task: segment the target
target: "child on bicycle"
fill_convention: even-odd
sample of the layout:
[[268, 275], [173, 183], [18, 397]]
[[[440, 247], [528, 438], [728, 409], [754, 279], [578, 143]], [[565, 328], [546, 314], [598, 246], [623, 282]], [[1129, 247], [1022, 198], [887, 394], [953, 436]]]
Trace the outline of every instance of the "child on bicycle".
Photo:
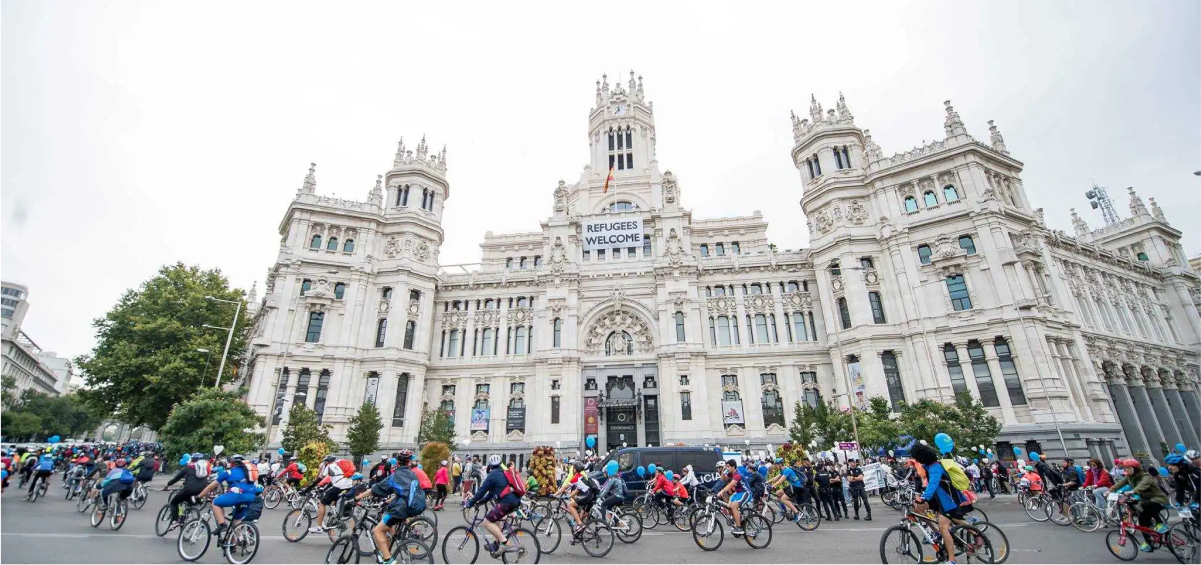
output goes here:
[[601, 501], [601, 509], [603, 513], [612, 511], [615, 506], [623, 505], [626, 492], [626, 485], [624, 481], [618, 473], [618, 463], [615, 461], [610, 461], [605, 468], [605, 473], [608, 478], [601, 488], [596, 498]]
[[[1114, 485], [1112, 491], [1118, 491], [1129, 484], [1131, 494], [1135, 496], [1133, 508], [1137, 513], [1138, 524], [1146, 528], [1152, 528], [1158, 532], [1164, 533], [1168, 530], [1166, 524], [1157, 523], [1158, 512], [1169, 502], [1166, 494], [1159, 488], [1155, 478], [1141, 468], [1141, 463], [1134, 458], [1122, 460], [1122, 465], [1125, 471], [1125, 476]], [[1149, 534], [1144, 533], [1144, 542], [1139, 545], [1140, 551], [1149, 552], [1153, 550], [1151, 543], [1152, 539]]]
[[794, 514], [793, 521], [798, 523], [801, 517], [791, 497], [786, 494], [786, 486], [796, 495], [803, 486], [803, 482], [799, 473], [791, 466], [784, 466], [782, 458], [778, 458], [774, 461], [781, 469], [780, 474], [774, 479], [769, 482], [769, 487], [771, 487], [776, 495], [789, 509]]

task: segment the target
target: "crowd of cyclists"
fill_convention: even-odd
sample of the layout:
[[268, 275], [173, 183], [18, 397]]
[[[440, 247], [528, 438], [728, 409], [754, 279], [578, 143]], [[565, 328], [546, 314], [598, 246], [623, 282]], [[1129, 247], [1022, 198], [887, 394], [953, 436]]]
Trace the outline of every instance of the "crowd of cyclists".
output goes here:
[[[440, 541], [443, 553], [466, 544], [438, 538], [436, 516], [452, 493], [461, 494], [467, 537], [478, 536], [491, 557], [508, 562], [535, 562], [558, 546], [559, 518], [565, 519], [572, 544], [583, 544], [590, 555], [615, 534], [625, 543], [636, 541], [643, 529], [666, 523], [692, 532], [698, 546], [711, 551], [715, 521], [726, 520], [731, 534], [758, 549], [770, 544], [772, 525], [788, 520], [811, 532], [823, 520], [858, 519], [873, 520], [864, 472], [858, 461], [819, 461], [742, 457], [719, 461], [714, 474], [687, 466], [679, 473], [651, 464], [645, 476], [645, 491], [630, 505], [631, 491], [616, 460], [564, 460], [555, 478], [558, 488], [545, 488], [529, 473], [497, 455], [442, 460], [431, 478], [409, 450], [400, 450], [372, 463], [327, 455], [306, 485], [307, 468], [295, 455], [249, 459], [241, 454], [186, 454], [162, 490], [178, 485], [160, 512], [161, 531], [180, 530], [180, 557], [199, 558], [185, 550], [185, 532], [203, 531], [204, 548], [208, 548], [209, 525], [185, 526], [211, 518], [212, 532], [231, 563], [249, 563], [259, 547], [256, 521], [283, 498], [309, 518], [307, 533], [326, 534], [334, 541], [352, 535], [356, 521], [368, 524], [371, 549], [380, 563], [431, 561]], [[879, 460], [883, 493], [909, 492], [900, 502], [905, 517], [924, 520], [941, 536], [940, 557], [951, 564], [962, 552], [955, 543], [973, 545], [972, 531], [984, 539], [991, 524], [972, 524], [978, 497], [1014, 491], [1030, 513], [1031, 501], [1049, 497], [1071, 523], [1080, 517], [1063, 509], [1082, 496], [1102, 511], [1114, 503], [1127, 506], [1143, 537], [1137, 548], [1145, 552], [1165, 544], [1164, 508], [1196, 509], [1201, 500], [1201, 459], [1196, 451], [1168, 454], [1161, 471], [1132, 459], [1115, 459], [1110, 469], [1094, 458], [1079, 466], [1071, 458], [1052, 463], [1033, 453], [1013, 463], [957, 459], [924, 443], [912, 445], [906, 460]], [[126, 513], [125, 501], [165, 467], [158, 444], [121, 444], [18, 449], [3, 456], [3, 486], [17, 475], [26, 500], [35, 500], [61, 471], [67, 492], [95, 501], [95, 514], [103, 520], [106, 512]], [[230, 525], [245, 523], [246, 531], [231, 535]], [[347, 562], [332, 550], [326, 562]], [[431, 528], [413, 528], [413, 520], [426, 520]], [[897, 508], [897, 497], [881, 496], [886, 504]], [[355, 541], [356, 554], [367, 535]], [[881, 539], [881, 559], [889, 562]], [[488, 538], [472, 532], [477, 524]], [[469, 518], [479, 508], [478, 521]], [[913, 551], [907, 546], [892, 553]]]

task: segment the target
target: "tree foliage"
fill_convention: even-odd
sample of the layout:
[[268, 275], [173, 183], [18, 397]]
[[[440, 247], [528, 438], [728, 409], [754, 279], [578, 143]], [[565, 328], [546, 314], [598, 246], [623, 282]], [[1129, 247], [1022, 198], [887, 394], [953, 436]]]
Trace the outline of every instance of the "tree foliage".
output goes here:
[[159, 436], [166, 449], [168, 460], [174, 460], [183, 454], [198, 451], [209, 453], [215, 445], [224, 445], [224, 454], [253, 453], [264, 443], [264, 434], [245, 431], [265, 426], [265, 420], [251, 409], [242, 399], [243, 391], [233, 391], [227, 392], [211, 388], [202, 391], [191, 399], [176, 406], [170, 413], [165, 423], [159, 431]]
[[423, 408], [417, 441], [418, 445], [433, 441], [450, 445], [454, 445], [454, 424], [448, 412], [440, 409], [431, 410], [427, 408]]
[[283, 433], [282, 446], [286, 451], [295, 452], [307, 445], [314, 442], [320, 442], [329, 446], [331, 450], [337, 445], [329, 435], [331, 426], [318, 423], [317, 414], [302, 404], [295, 404], [289, 412], [288, 421]]
[[366, 400], [356, 414], [350, 419], [347, 434], [348, 449], [357, 464], [361, 461], [363, 457], [372, 453], [378, 449], [379, 445], [380, 430], [382, 426], [382, 420], [377, 408], [372, 402]]
[[332, 442], [328, 443], [321, 441], [313, 441], [304, 445], [299, 451], [297, 456], [307, 469], [304, 475], [305, 484], [311, 484], [319, 473], [321, 464], [325, 456], [332, 453], [334, 445]]
[[984, 445], [988, 447], [994, 445], [1001, 428], [1000, 422], [990, 415], [980, 402], [965, 393], [957, 396], [954, 404], [946, 404], [928, 399], [921, 400], [913, 404], [902, 407], [897, 423], [900, 434], [909, 435], [918, 440], [925, 440], [933, 446], [933, 437], [939, 433], [946, 433], [952, 437], [957, 447], [966, 450], [971, 446]]
[[3, 384], [6, 401], [5, 409], [0, 416], [0, 427], [8, 438], [30, 438], [43, 439], [56, 435], [66, 438], [84, 434], [95, 429], [103, 419], [103, 414], [85, 402], [77, 393], [53, 396], [30, 389], [24, 390], [18, 396], [15, 392], [15, 379], [11, 384], [5, 380]]
[[[203, 326], [229, 327], [235, 305], [205, 299], [209, 296], [225, 300], [243, 301], [242, 291], [230, 288], [227, 279], [217, 270], [203, 270], [178, 263], [162, 267], [156, 275], [137, 288], [128, 290], [104, 317], [94, 320], [97, 344], [91, 353], [77, 358], [77, 364], [84, 372], [88, 388], [84, 392], [87, 398], [130, 425], [145, 425], [156, 430], [161, 429], [173, 407], [189, 398], [203, 386], [213, 386], [227, 333]], [[226, 375], [233, 374], [245, 350], [247, 318], [244, 306], [236, 322], [225, 370]], [[205, 375], [206, 355], [196, 349], [212, 351], [210, 370]]]
[[432, 480], [433, 476], [440, 467], [441, 461], [449, 461], [451, 453], [448, 444], [432, 441], [425, 444], [420, 453], [420, 460], [423, 469]]

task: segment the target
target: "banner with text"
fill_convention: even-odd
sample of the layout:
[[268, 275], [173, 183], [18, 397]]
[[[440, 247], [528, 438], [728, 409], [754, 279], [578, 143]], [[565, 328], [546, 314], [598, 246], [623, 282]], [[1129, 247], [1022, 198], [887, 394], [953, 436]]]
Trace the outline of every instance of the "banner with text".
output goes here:
[[583, 226], [584, 251], [616, 248], [643, 247], [643, 223], [642, 218], [632, 218], [619, 220], [601, 220], [585, 222]]
[[599, 426], [598, 417], [599, 411], [597, 398], [586, 398], [584, 412], [585, 420], [584, 433], [587, 435], [594, 435], [598, 433]]

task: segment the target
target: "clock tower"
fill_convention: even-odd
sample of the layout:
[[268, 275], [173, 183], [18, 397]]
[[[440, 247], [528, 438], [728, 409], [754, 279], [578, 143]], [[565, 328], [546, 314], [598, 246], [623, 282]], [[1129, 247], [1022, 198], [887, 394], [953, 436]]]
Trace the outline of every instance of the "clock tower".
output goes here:
[[589, 121], [590, 161], [593, 173], [605, 175], [612, 168], [615, 177], [649, 174], [654, 156], [655, 137], [653, 115], [653, 104], [645, 101], [641, 76], [637, 77], [631, 70], [627, 88], [618, 81], [611, 88], [606, 75], [596, 83], [596, 106], [591, 110]]

